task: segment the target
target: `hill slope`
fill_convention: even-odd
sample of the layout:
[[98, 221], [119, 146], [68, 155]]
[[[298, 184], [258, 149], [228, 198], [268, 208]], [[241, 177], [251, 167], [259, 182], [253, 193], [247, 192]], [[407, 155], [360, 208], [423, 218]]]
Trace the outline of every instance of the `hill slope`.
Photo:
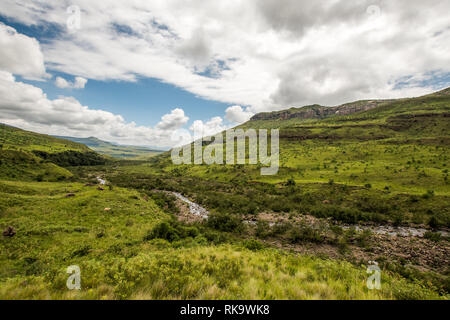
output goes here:
[[29, 151], [37, 151], [35, 150], [44, 151], [50, 153], [56, 153], [70, 150], [72, 151], [85, 152], [92, 151], [86, 146], [82, 144], [59, 138], [47, 135], [24, 130], [3, 124], [0, 124], [0, 143], [4, 149], [11, 149]]
[[87, 146], [98, 153], [110, 156], [116, 158], [128, 159], [147, 158], [162, 153], [162, 151], [148, 148], [144, 147], [131, 146], [127, 146], [119, 145], [104, 141], [94, 137], [84, 138], [79, 138], [63, 136], [57, 136], [60, 138], [83, 144]]
[[2, 124], [0, 124], [0, 178], [10, 180], [25, 180], [50, 181], [63, 180], [72, 176], [72, 173], [62, 167], [68, 166], [87, 165], [104, 164], [105, 160], [86, 146], [78, 143], [42, 134], [32, 132]]
[[[439, 225], [450, 226], [450, 181], [448, 176], [450, 151], [450, 96], [446, 90], [423, 97], [386, 101], [371, 109], [347, 115], [335, 115], [322, 119], [314, 119], [298, 117], [290, 118], [276, 117], [284, 113], [277, 112], [269, 117], [257, 117], [239, 127], [245, 129], [280, 128], [280, 168], [278, 174], [271, 176], [261, 176], [261, 165], [228, 166], [224, 165], [173, 165], [169, 154], [158, 156], [150, 168], [127, 168], [127, 172], [145, 173], [150, 172], [175, 178], [179, 180], [198, 179], [214, 183], [224, 183], [222, 187], [199, 188], [198, 196], [201, 201], [221, 210], [227, 205], [234, 212], [263, 212], [267, 210], [286, 212], [312, 213], [322, 217], [331, 217], [348, 222], [367, 220], [388, 223], [397, 221], [434, 224], [436, 218]], [[297, 185], [299, 190], [279, 196], [284, 193], [273, 188], [274, 184], [279, 187], [286, 185]], [[408, 202], [407, 197], [414, 199], [421, 196], [425, 199], [434, 199], [430, 204], [426, 201]], [[254, 183], [270, 184], [263, 188]], [[178, 180], [178, 188], [183, 189], [183, 184]], [[214, 188], [231, 190], [225, 193]], [[226, 201], [234, 204], [225, 205]]]
[[[72, 182], [51, 182], [7, 181], [0, 175], [0, 228], [12, 226], [17, 234], [0, 238], [0, 299], [126, 299], [427, 299], [448, 298], [448, 247], [445, 239], [424, 239], [381, 236], [342, 227], [337, 223], [427, 223], [435, 227], [449, 226], [449, 198], [443, 174], [448, 152], [447, 101], [441, 95], [407, 102], [397, 101], [355, 114], [322, 119], [254, 120], [262, 127], [271, 128], [275, 120], [281, 127], [281, 166], [278, 176], [261, 177], [258, 166], [174, 166], [166, 153], [145, 163], [122, 161], [102, 167], [79, 167]], [[60, 139], [53, 144], [45, 137], [35, 136], [29, 139], [41, 139], [44, 145], [36, 147], [24, 138], [20, 148], [9, 142], [1, 154], [25, 155], [36, 162], [29, 165], [33, 169], [45, 164], [56, 166], [48, 160], [80, 150], [62, 149]], [[208, 220], [187, 225], [179, 218], [186, 214], [176, 199], [160, 190], [178, 191], [206, 207], [211, 213]], [[369, 290], [366, 285], [368, 261], [378, 260], [383, 271], [381, 290]], [[67, 266], [76, 264], [82, 269], [82, 290], [67, 291]], [[109, 187], [103, 188], [93, 183], [98, 175], [108, 181]], [[25, 160], [13, 158], [4, 161], [8, 166], [23, 165]], [[22, 141], [12, 132], [7, 141]], [[29, 136], [26, 132], [16, 131], [18, 137]]]

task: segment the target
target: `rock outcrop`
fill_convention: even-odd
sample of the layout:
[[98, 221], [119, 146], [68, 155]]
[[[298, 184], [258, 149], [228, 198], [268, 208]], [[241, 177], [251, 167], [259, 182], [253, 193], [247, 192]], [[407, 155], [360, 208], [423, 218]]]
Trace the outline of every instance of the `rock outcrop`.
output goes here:
[[350, 115], [359, 112], [370, 110], [379, 106], [384, 103], [388, 103], [393, 100], [367, 100], [365, 101], [359, 101], [334, 107], [329, 107], [318, 105], [314, 105], [297, 108], [293, 108], [285, 110], [273, 112], [259, 113], [252, 117], [250, 121], [265, 120], [286, 120], [295, 118], [298, 119], [321, 119], [337, 115]]

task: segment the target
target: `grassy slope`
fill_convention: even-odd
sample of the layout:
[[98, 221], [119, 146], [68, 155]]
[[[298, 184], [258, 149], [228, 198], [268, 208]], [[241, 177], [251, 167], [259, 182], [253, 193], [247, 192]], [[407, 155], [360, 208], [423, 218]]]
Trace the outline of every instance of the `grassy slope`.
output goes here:
[[[260, 166], [228, 166], [224, 165], [200, 166], [189, 165], [177, 166], [172, 164], [169, 154], [160, 155], [149, 164], [121, 167], [117, 170], [143, 184], [145, 179], [155, 184], [153, 177], [161, 176], [164, 182], [156, 187], [172, 186], [179, 191], [187, 192], [210, 209], [245, 213], [272, 210], [295, 214], [311, 213], [320, 217], [333, 217], [345, 222], [366, 221], [425, 224], [434, 225], [436, 218], [441, 226], [450, 226], [450, 182], [448, 176], [448, 163], [450, 151], [450, 96], [447, 90], [428, 96], [387, 102], [372, 110], [347, 116], [340, 116], [319, 120], [305, 120], [295, 119], [275, 121], [250, 121], [240, 127], [245, 128], [280, 128], [280, 172], [273, 176], [260, 176]], [[298, 184], [294, 192], [284, 185], [289, 179]], [[258, 186], [255, 182], [266, 183], [277, 188]], [[199, 185], [201, 181], [208, 187], [204, 188]]]
[[[123, 298], [186, 299], [204, 298], [209, 299], [349, 299], [438, 298], [435, 293], [388, 273], [383, 273], [383, 287], [381, 291], [367, 289], [365, 283], [367, 277], [364, 266], [356, 267], [348, 263], [292, 254], [270, 249], [250, 251], [238, 243], [215, 245], [209, 242], [201, 235], [171, 243], [161, 240], [143, 241], [144, 235], [159, 221], [168, 217], [150, 199], [146, 200], [137, 192], [119, 188], [100, 192], [95, 187], [84, 187], [80, 184], [0, 182], [0, 227], [11, 225], [16, 226], [17, 234], [14, 238], [0, 238], [0, 299], [7, 299], [62, 299], [119, 299]], [[65, 286], [67, 278], [66, 267], [79, 264], [82, 272], [82, 290], [78, 292], [68, 291]], [[64, 198], [68, 191], [75, 193], [76, 197]]]
[[44, 160], [33, 153], [37, 151], [55, 155], [62, 154], [66, 152], [74, 152], [82, 154], [92, 154], [93, 151], [86, 146], [78, 143], [42, 134], [36, 133], [5, 125], [0, 123], [0, 179], [13, 180], [39, 180], [52, 181], [63, 180], [72, 176], [71, 172], [49, 161]]
[[94, 137], [86, 138], [62, 137], [58, 137], [79, 143], [87, 146], [98, 153], [102, 154], [116, 158], [125, 159], [130, 159], [134, 160], [139, 159], [145, 159], [157, 155], [161, 153], [161, 151], [150, 149], [145, 147], [129, 146], [124, 146], [116, 145], [112, 143], [100, 140]]
[[[322, 120], [311, 120], [304, 122], [296, 119], [292, 122], [274, 121], [250, 121], [241, 127], [246, 128], [281, 128], [281, 165], [299, 182], [327, 182], [331, 179], [338, 183], [363, 186], [369, 182], [373, 187], [383, 190], [387, 185], [393, 192], [405, 192], [419, 194], [431, 189], [440, 194], [450, 194], [450, 185], [446, 179], [448, 170], [447, 166], [450, 144], [450, 95], [440, 95], [436, 94], [419, 98], [398, 100], [369, 111], [347, 116], [335, 117]], [[283, 180], [281, 176], [264, 179], [273, 182]]]
[[[144, 237], [158, 222], [168, 219], [168, 213], [138, 191], [116, 187], [112, 190], [99, 191], [94, 187], [86, 187], [81, 183], [0, 181], [0, 227], [14, 226], [18, 232], [14, 238], [0, 238], [0, 298], [12, 299], [23, 298], [85, 298], [89, 299], [146, 298], [195, 298], [218, 299], [222, 298], [267, 299], [374, 299], [385, 298], [413, 299], [438, 298], [437, 294], [417, 283], [405, 280], [388, 271], [382, 273], [382, 291], [367, 291], [365, 268], [344, 262], [299, 255], [268, 248], [254, 251], [247, 249], [240, 240], [226, 242], [220, 244], [208, 239], [204, 234], [170, 243], [164, 240], [145, 241]], [[301, 203], [309, 192], [308, 201], [322, 202], [322, 197], [336, 201], [348, 201], [347, 205], [354, 206], [354, 191], [365, 205], [370, 198], [377, 203], [388, 203], [391, 198], [404, 192], [421, 193], [431, 188], [436, 192], [435, 198], [414, 200], [414, 207], [435, 205], [440, 215], [444, 215], [448, 202], [446, 185], [438, 181], [445, 177], [427, 173], [433, 168], [442, 170], [449, 150], [444, 138], [448, 135], [445, 118], [432, 117], [437, 125], [415, 123], [404, 130], [394, 130], [382, 139], [372, 139], [373, 135], [386, 134], [386, 128], [377, 125], [387, 123], [389, 115], [410, 112], [409, 106], [419, 104], [419, 99], [381, 110], [368, 112], [370, 116], [364, 115], [304, 122], [293, 124], [312, 128], [294, 128], [291, 123], [285, 132], [298, 134], [310, 129], [313, 135], [301, 140], [287, 137], [282, 139], [282, 169], [277, 177], [261, 178], [257, 167], [201, 166], [173, 166], [165, 154], [149, 164], [124, 166], [116, 169], [105, 167], [105, 173], [112, 178], [132, 180], [136, 189], [148, 188], [138, 177], [147, 183], [160, 183], [172, 189], [183, 188], [195, 198], [200, 192], [209, 198], [209, 192], [218, 192], [217, 197], [235, 204], [259, 201], [257, 197], [271, 195], [268, 204], [287, 201], [275, 197], [302, 195], [292, 201]], [[65, 286], [67, 276], [65, 268], [77, 263], [82, 269], [82, 290], [78, 292], [68, 291]], [[285, 180], [292, 177], [299, 183], [295, 192], [280, 185], [272, 188], [263, 185], [250, 188], [249, 182], [253, 180], [274, 183]], [[433, 98], [420, 107], [428, 113], [433, 102], [433, 112], [448, 112], [448, 99]], [[398, 171], [374, 181], [378, 174], [370, 175], [371, 166], [386, 167], [385, 163]], [[355, 186], [344, 192], [335, 183], [349, 184]], [[376, 131], [372, 135], [366, 128], [360, 126], [369, 122]], [[348, 125], [345, 129], [327, 128], [343, 122]], [[321, 135], [336, 133], [337, 138], [323, 139]], [[216, 210], [211, 199], [204, 199], [204, 203]], [[368, 182], [374, 184], [372, 189], [358, 187]], [[360, 175], [355, 179], [348, 177], [353, 171]], [[389, 194], [383, 189], [388, 180], [390, 188]], [[302, 169], [311, 162], [315, 163], [311, 169]], [[274, 124], [260, 123], [260, 127], [270, 127]], [[384, 157], [389, 147], [394, 154]], [[422, 168], [427, 176], [417, 177]], [[65, 198], [68, 192], [75, 193], [75, 197]], [[55, 150], [44, 141], [44, 148]], [[153, 178], [151, 174], [163, 179], [159, 182]], [[328, 184], [329, 179], [334, 179], [335, 185]], [[350, 166], [351, 171], [344, 171], [345, 166]]]
[[[440, 195], [450, 195], [450, 184], [448, 178], [448, 163], [450, 151], [450, 95], [436, 94], [419, 98], [398, 100], [384, 104], [375, 109], [349, 116], [338, 116], [321, 120], [304, 120], [296, 119], [284, 120], [250, 121], [239, 127], [245, 129], [280, 128], [280, 174], [273, 176], [261, 176], [256, 166], [246, 168], [243, 174], [247, 179], [272, 183], [282, 182], [291, 177], [298, 183], [328, 183], [331, 179], [335, 182], [352, 186], [364, 186], [368, 184], [379, 190], [389, 189], [393, 193], [407, 193], [419, 195], [431, 190]], [[184, 174], [227, 181], [231, 180], [230, 171], [207, 166], [192, 166], [184, 169]], [[169, 154], [158, 158], [160, 167], [168, 173], [177, 168], [171, 164]], [[212, 178], [211, 171], [216, 172]]]
[[56, 153], [70, 150], [75, 151], [84, 152], [91, 151], [87, 146], [74, 142], [42, 134], [32, 132], [9, 126], [0, 124], [0, 144], [3, 144], [3, 149], [7, 149], [27, 151], [36, 151], [34, 150], [44, 151], [50, 153]]

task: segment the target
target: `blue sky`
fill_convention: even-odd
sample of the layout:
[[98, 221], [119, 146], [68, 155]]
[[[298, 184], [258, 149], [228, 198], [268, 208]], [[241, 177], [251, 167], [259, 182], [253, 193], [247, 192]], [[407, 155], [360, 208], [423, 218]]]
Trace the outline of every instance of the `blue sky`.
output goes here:
[[279, 0], [247, 0], [228, 2], [136, 0], [131, 7], [127, 2], [117, 0], [89, 1], [83, 0], [59, 1], [55, 0], [24, 2], [17, 0], [3, 0], [0, 9], [0, 122], [43, 133], [79, 137], [93, 136], [117, 143], [169, 147], [174, 145], [173, 137], [186, 129], [191, 135], [194, 130], [203, 135], [211, 135], [249, 120], [256, 113], [314, 104], [332, 106], [363, 99], [382, 99], [420, 96], [450, 86], [450, 24], [448, 17], [450, 2], [435, 0], [426, 1], [408, 0], [375, 3], [371, 0], [350, 2], [342, 0], [333, 1]]
[[[187, 123], [190, 125], [194, 119], [207, 120], [218, 115], [223, 116], [226, 108], [231, 105], [221, 102], [204, 99], [175, 86], [156, 79], [139, 77], [135, 82], [113, 80], [101, 81], [90, 79], [83, 90], [79, 90], [67, 88], [59, 88], [51, 81], [32, 81], [21, 78], [21, 80], [43, 89], [50, 99], [54, 99], [62, 95], [74, 97], [84, 105], [120, 114], [128, 121], [135, 121], [138, 125], [155, 126], [167, 111], [178, 107], [182, 107], [191, 120]], [[0, 15], [0, 21], [14, 28], [21, 33], [37, 39], [41, 43], [45, 43], [60, 35], [64, 31], [55, 24], [28, 26], [10, 18]], [[49, 72], [55, 77], [59, 76], [71, 80], [74, 76], [56, 71]]]
[[[162, 116], [172, 109], [178, 107], [182, 107], [191, 120], [188, 122], [188, 126], [195, 119], [206, 120], [218, 115], [223, 115], [229, 104], [203, 99], [175, 86], [150, 78], [139, 79], [135, 82], [115, 81], [105, 81], [89, 80], [83, 90], [73, 89], [68, 88], [64, 89], [56, 87], [54, 82], [48, 81], [47, 82], [23, 80], [43, 89], [47, 94], [50, 99], [54, 99], [61, 95], [69, 95], [74, 97], [83, 104], [122, 115], [128, 121], [134, 121], [139, 125], [154, 126], [159, 122]], [[73, 76], [57, 72], [51, 72], [55, 77], [60, 76], [64, 78], [72, 80]]]

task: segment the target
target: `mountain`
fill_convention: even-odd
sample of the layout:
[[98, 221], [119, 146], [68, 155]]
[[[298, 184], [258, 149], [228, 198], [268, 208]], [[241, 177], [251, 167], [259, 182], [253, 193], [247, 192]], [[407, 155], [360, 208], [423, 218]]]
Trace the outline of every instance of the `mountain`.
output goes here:
[[[365, 100], [348, 103], [334, 107], [315, 105], [272, 112], [267, 112], [256, 114], [247, 122], [239, 127], [244, 128], [281, 128], [284, 132], [294, 129], [303, 136], [312, 130], [317, 133], [327, 131], [328, 134], [335, 135], [340, 131], [331, 131], [329, 130], [346, 128], [349, 129], [357, 127], [366, 129], [370, 127], [381, 129], [388, 129], [388, 131], [383, 131], [384, 135], [390, 132], [392, 136], [405, 131], [400, 129], [398, 125], [405, 126], [407, 122], [413, 127], [424, 124], [427, 120], [445, 118], [449, 111], [450, 87], [441, 91], [421, 97], [384, 100]], [[421, 130], [414, 132], [410, 130], [408, 134], [421, 135]], [[433, 129], [426, 125], [420, 129], [428, 130]], [[423, 118], [421, 122], [416, 121], [418, 117]], [[415, 117], [415, 119], [408, 119], [408, 117]], [[442, 120], [437, 121], [442, 124]]]
[[[352, 210], [350, 221], [361, 219], [392, 222], [400, 215], [409, 222], [426, 223], [431, 218], [424, 213], [433, 211], [442, 225], [450, 226], [450, 216], [447, 208], [450, 195], [450, 181], [448, 176], [450, 147], [450, 88], [421, 97], [390, 100], [368, 100], [349, 103], [334, 107], [313, 106], [259, 114], [237, 128], [246, 129], [280, 129], [280, 165], [278, 173], [272, 176], [261, 176], [261, 165], [230, 166], [222, 165], [197, 166], [193, 165], [178, 166], [173, 164], [168, 153], [154, 159], [156, 167], [161, 168], [162, 175], [168, 172], [176, 176], [226, 184], [232, 190], [239, 185], [245, 186], [244, 190], [229, 193], [229, 200], [223, 193], [211, 191], [210, 202], [213, 210], [219, 210], [225, 201], [235, 204], [236, 212], [248, 212], [248, 203], [265, 210], [269, 207], [276, 211], [306, 211], [324, 217], [333, 216], [345, 220], [348, 213], [341, 210]], [[268, 192], [262, 194], [252, 183], [276, 185], [287, 183], [299, 185], [306, 191], [305, 204], [300, 204], [283, 198], [273, 204], [264, 201]], [[315, 206], [306, 201], [320, 188], [324, 190], [331, 189], [333, 185], [341, 185], [358, 191], [336, 200], [337, 205], [332, 208], [323, 208], [321, 201], [329, 200], [333, 195], [324, 196]], [[428, 192], [441, 196], [430, 210], [400, 201], [397, 195], [422, 196]], [[392, 203], [392, 208], [365, 208], [370, 205], [361, 202], [362, 197], [370, 202]], [[202, 188], [202, 194], [198, 194], [199, 199], [207, 203], [206, 191]], [[237, 205], [242, 200], [243, 208]]]
[[162, 153], [162, 151], [149, 148], [145, 147], [131, 146], [120, 145], [105, 141], [99, 139], [95, 137], [84, 138], [80, 138], [64, 136], [58, 136], [56, 137], [79, 143], [87, 146], [98, 153], [110, 156], [116, 158], [139, 159], [139, 158], [143, 159]]
[[264, 120], [285, 120], [297, 118], [300, 119], [321, 119], [337, 115], [349, 115], [358, 112], [370, 110], [386, 103], [392, 102], [392, 100], [367, 100], [365, 101], [360, 101], [349, 103], [334, 107], [327, 107], [319, 105], [314, 105], [297, 108], [292, 108], [285, 110], [274, 112], [269, 112], [256, 114], [251, 119], [251, 121]]
[[317, 104], [298, 108], [292, 108], [279, 111], [258, 113], [251, 118], [249, 122], [264, 121], [279, 121], [284, 122], [291, 119], [290, 123], [318, 119], [324, 119], [339, 116], [347, 116], [375, 109], [379, 107], [385, 106], [387, 107], [397, 105], [402, 102], [411, 102], [416, 101], [419, 99], [426, 99], [450, 96], [450, 88], [445, 89], [432, 94], [417, 98], [401, 99], [371, 100], [364, 100], [348, 103], [333, 107], [322, 106]]

